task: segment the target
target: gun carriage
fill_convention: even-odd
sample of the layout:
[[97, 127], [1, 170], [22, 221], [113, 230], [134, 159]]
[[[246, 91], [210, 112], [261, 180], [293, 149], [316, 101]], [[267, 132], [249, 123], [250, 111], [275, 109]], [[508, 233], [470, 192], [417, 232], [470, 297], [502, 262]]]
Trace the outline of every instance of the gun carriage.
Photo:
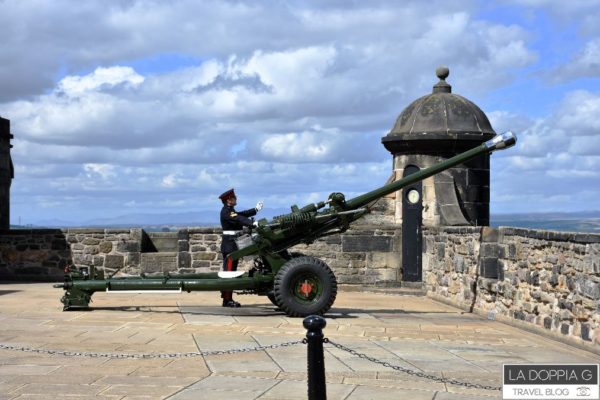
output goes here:
[[472, 149], [439, 163], [347, 201], [343, 193], [335, 192], [330, 194], [327, 200], [302, 207], [292, 206], [291, 213], [276, 217], [271, 220], [261, 219], [255, 229], [237, 239], [238, 250], [227, 256], [234, 261], [246, 257], [254, 257], [254, 267], [248, 271], [183, 274], [167, 274], [157, 277], [121, 277], [105, 279], [103, 272], [92, 267], [71, 267], [67, 269], [64, 283], [53, 285], [66, 291], [61, 300], [65, 311], [88, 308], [93, 294], [100, 291], [113, 292], [141, 292], [156, 291], [163, 292], [241, 290], [268, 297], [271, 302], [291, 317], [302, 317], [314, 314], [323, 314], [331, 308], [337, 295], [337, 280], [331, 269], [321, 259], [292, 252], [289, 248], [302, 243], [309, 244], [320, 238], [346, 231], [352, 223], [368, 213], [371, 205], [382, 197], [481, 155], [513, 146], [517, 141], [513, 132], [506, 132]]

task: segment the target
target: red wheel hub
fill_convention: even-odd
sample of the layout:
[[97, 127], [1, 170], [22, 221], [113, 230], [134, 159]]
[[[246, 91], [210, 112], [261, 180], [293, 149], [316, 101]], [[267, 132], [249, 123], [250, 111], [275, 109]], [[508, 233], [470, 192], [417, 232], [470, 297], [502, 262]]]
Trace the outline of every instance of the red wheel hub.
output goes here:
[[313, 284], [305, 280], [300, 286], [300, 291], [305, 297], [309, 297], [313, 290]]

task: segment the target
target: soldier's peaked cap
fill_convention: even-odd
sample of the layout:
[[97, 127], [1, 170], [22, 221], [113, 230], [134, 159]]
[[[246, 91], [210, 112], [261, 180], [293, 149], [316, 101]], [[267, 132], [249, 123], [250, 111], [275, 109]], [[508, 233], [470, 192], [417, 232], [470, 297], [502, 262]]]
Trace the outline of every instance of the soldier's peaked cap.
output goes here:
[[236, 197], [235, 193], [233, 188], [221, 194], [219, 197], [223, 202], [232, 197]]

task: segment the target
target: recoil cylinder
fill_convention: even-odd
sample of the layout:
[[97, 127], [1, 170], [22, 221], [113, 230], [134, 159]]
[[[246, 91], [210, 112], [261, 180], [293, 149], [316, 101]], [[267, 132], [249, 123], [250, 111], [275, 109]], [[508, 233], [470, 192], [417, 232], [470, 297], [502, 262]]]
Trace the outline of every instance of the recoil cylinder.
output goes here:
[[273, 221], [279, 224], [279, 227], [284, 229], [289, 228], [294, 228], [301, 225], [307, 224], [315, 220], [314, 214], [310, 213], [292, 213], [290, 214], [282, 215], [274, 218]]

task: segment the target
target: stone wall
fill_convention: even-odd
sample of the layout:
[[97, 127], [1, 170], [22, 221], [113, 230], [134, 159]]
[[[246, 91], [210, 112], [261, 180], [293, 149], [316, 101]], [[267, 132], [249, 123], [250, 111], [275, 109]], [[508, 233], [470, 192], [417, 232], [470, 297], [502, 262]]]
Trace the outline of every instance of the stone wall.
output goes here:
[[429, 228], [424, 231], [424, 274], [427, 291], [430, 296], [485, 315], [489, 318], [513, 322], [521, 326], [572, 340], [577, 343], [594, 343], [600, 346], [600, 235], [541, 231], [512, 228]]
[[[166, 233], [146, 233], [140, 229], [117, 229], [13, 230], [0, 233], [0, 278], [10, 280], [58, 281], [63, 279], [64, 269], [66, 265], [93, 266], [104, 271], [105, 276], [125, 276], [161, 273], [191, 273], [212, 272], [220, 270], [222, 265], [222, 256], [220, 252], [221, 229], [197, 227]], [[297, 245], [292, 251], [321, 258], [333, 269], [340, 283], [397, 285], [400, 281], [401, 251], [401, 230], [395, 226], [374, 226], [366, 225], [342, 234], [326, 237], [310, 245]], [[246, 258], [240, 264], [240, 269], [250, 269], [253, 264], [252, 258]]]
[[[398, 226], [377, 226], [363, 225], [355, 229], [350, 230], [340, 235], [334, 235], [321, 239], [310, 245], [300, 245], [293, 247], [290, 251], [317, 257], [325, 261], [335, 273], [339, 283], [366, 284], [377, 284], [398, 285], [401, 277], [399, 273], [401, 264], [401, 234]], [[181, 273], [213, 272], [222, 269], [222, 256], [220, 251], [221, 233], [221, 228], [190, 228], [179, 231], [179, 243], [180, 251], [177, 271]], [[252, 267], [254, 261], [250, 258], [246, 258], [240, 264], [239, 268], [247, 270]]]
[[399, 286], [401, 279], [401, 265], [402, 245], [401, 228], [397, 225], [356, 225], [344, 233], [323, 238], [310, 245], [298, 245], [291, 249], [293, 251], [317, 257], [325, 261], [332, 269], [336, 275], [338, 282], [342, 284], [363, 284], [370, 285]]
[[58, 277], [62, 278], [64, 274], [64, 268], [72, 263], [72, 258], [66, 238], [65, 232], [58, 229], [35, 229], [33, 230], [8, 230], [0, 231], [0, 280], [53, 281]]
[[0, 231], [0, 279], [7, 280], [58, 281], [64, 278], [64, 268], [69, 265], [86, 266], [95, 266], [109, 274], [119, 271], [123, 273], [139, 273], [139, 269], [142, 240], [142, 229], [36, 229], [32, 230], [18, 230]]

